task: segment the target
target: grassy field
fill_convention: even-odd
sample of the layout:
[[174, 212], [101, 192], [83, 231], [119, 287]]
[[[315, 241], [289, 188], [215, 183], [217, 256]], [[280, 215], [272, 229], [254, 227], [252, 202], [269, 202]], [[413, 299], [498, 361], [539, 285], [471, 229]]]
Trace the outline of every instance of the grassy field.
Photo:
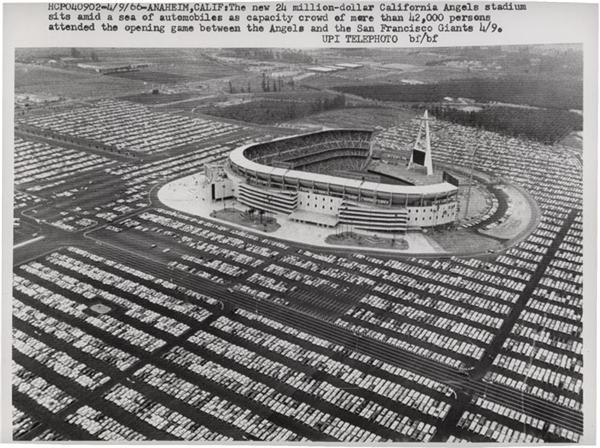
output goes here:
[[360, 234], [351, 232], [346, 232], [339, 234], [329, 235], [325, 240], [327, 244], [346, 246], [355, 246], [367, 248], [391, 249], [398, 250], [407, 250], [409, 246], [408, 242], [404, 239], [400, 237], [396, 238], [386, 238]]
[[29, 64], [16, 64], [15, 71], [15, 93], [23, 93], [45, 95], [52, 95], [70, 98], [85, 98], [90, 97], [97, 98], [122, 95], [148, 90], [148, 86], [141, 81], [110, 77], [98, 74], [94, 74]]
[[109, 75], [112, 77], [122, 78], [155, 83], [171, 83], [184, 82], [190, 79], [181, 75], [170, 73], [151, 71], [133, 71], [129, 72], [115, 73]]
[[[120, 64], [143, 63], [151, 64], [149, 70], [157, 72], [182, 76], [193, 80], [200, 81], [243, 73], [244, 69], [240, 65], [224, 63], [213, 57], [210, 50], [177, 48], [78, 48], [77, 52], [84, 62], [92, 62], [92, 53], [100, 64]], [[53, 59], [58, 60], [63, 57], [71, 57], [72, 48], [32, 48], [30, 49], [18, 49], [16, 55], [18, 61], [46, 60]]]
[[406, 121], [417, 117], [418, 113], [414, 111], [400, 109], [379, 107], [375, 108], [354, 108], [338, 109], [317, 114], [307, 117], [287, 122], [286, 125], [294, 126], [295, 125], [301, 126], [305, 125], [312, 126], [341, 127], [372, 128], [376, 126], [387, 127], [395, 125], [400, 121]]
[[130, 101], [146, 105], [152, 105], [163, 104], [172, 102], [177, 101], [181, 101], [193, 98], [201, 95], [201, 93], [195, 92], [178, 92], [180, 93], [165, 94], [161, 93], [157, 94], [148, 93], [144, 93], [133, 95], [129, 95], [118, 98], [118, 99], [123, 100]]
[[443, 248], [446, 252], [454, 254], [471, 253], [476, 250], [481, 252], [490, 251], [498, 251], [504, 249], [504, 246], [497, 240], [484, 236], [472, 231], [463, 229], [454, 229], [446, 231], [428, 232], [427, 237], [433, 240]]
[[383, 83], [370, 83], [364, 82], [354, 85], [340, 85], [334, 89], [342, 92], [382, 101], [411, 102], [440, 102], [446, 97], [455, 98], [459, 97], [470, 98], [482, 102], [495, 102], [561, 109], [582, 109], [583, 93], [583, 85], [581, 80], [573, 79], [559, 79], [539, 78], [529, 76], [498, 79], [480, 77], [444, 82], [413, 85], [403, 84], [391, 85]]
[[271, 216], [260, 216], [258, 213], [251, 215], [246, 212], [233, 208], [224, 208], [226, 209], [213, 211], [210, 215], [212, 217], [258, 230], [268, 233], [274, 232], [281, 227], [275, 218]]

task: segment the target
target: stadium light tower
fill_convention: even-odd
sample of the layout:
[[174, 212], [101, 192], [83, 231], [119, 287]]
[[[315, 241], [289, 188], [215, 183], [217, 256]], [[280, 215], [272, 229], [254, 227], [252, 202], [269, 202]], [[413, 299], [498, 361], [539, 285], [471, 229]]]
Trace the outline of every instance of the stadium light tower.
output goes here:
[[[428, 176], [433, 174], [433, 168], [431, 150], [430, 134], [428, 113], [427, 109], [421, 119], [418, 135], [414, 145], [408, 165], [409, 169], [415, 165], [426, 167], [426, 172]], [[422, 141], [424, 132], [424, 142]]]

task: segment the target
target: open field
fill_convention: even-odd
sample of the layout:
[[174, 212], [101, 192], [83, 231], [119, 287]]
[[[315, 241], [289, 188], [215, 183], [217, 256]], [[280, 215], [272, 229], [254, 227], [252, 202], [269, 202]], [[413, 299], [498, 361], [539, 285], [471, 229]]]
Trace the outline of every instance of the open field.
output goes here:
[[333, 110], [311, 115], [312, 116], [286, 122], [284, 126], [313, 126], [363, 128], [372, 128], [376, 126], [387, 127], [395, 124], [399, 122], [409, 120], [416, 117], [418, 113], [408, 109], [400, 109], [379, 107], [367, 108], [357, 107], [359, 108], [346, 108]]
[[143, 82], [129, 79], [109, 77], [104, 75], [48, 67], [44, 66], [19, 64], [15, 65], [15, 93], [24, 93], [59, 96], [69, 98], [97, 98], [122, 95], [145, 91], [150, 88]]
[[159, 84], [164, 83], [172, 83], [183, 82], [191, 79], [184, 76], [176, 74], [163, 72], [141, 70], [139, 71], [135, 71], [109, 74], [109, 76], [113, 77], [129, 79], [151, 83]]
[[193, 92], [189, 91], [187, 92], [171, 93], [167, 94], [158, 92], [158, 94], [148, 93], [143, 93], [135, 95], [129, 95], [118, 98], [120, 100], [130, 101], [146, 105], [155, 105], [169, 103], [171, 102], [188, 100], [203, 95], [199, 92]]
[[[348, 93], [384, 101], [407, 102], [440, 102], [446, 97], [453, 97], [471, 98], [477, 101], [488, 102], [497, 102], [563, 109], [581, 109], [583, 98], [583, 83], [569, 79], [543, 79], [526, 77], [522, 78], [487, 79], [482, 77], [435, 83], [413, 85], [409, 84], [401, 85], [395, 85], [371, 83], [362, 83], [358, 85], [343, 85], [334, 89], [341, 92]], [[548, 96], [548, 91], [554, 92]]]
[[449, 253], [467, 253], [471, 251], [474, 246], [483, 252], [488, 251], [492, 251], [496, 252], [505, 248], [499, 241], [492, 238], [487, 237], [468, 230], [453, 230], [447, 231], [442, 231], [430, 232], [427, 236]]

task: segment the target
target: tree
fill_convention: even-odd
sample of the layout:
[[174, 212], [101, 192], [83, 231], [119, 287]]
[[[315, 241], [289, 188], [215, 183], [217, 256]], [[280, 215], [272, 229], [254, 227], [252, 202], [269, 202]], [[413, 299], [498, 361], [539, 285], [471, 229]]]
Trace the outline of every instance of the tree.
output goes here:
[[91, 60], [95, 62], [98, 62], [100, 60], [96, 52], [94, 51], [92, 51], [91, 54]]
[[71, 48], [71, 56], [74, 58], [80, 58], [81, 56], [81, 52], [76, 48]]

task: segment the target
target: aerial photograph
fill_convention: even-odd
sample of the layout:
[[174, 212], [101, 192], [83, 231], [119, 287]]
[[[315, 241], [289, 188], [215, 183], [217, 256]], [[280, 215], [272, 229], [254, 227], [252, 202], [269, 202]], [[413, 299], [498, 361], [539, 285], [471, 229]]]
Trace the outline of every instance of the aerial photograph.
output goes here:
[[395, 442], [579, 443], [583, 438], [583, 149], [583, 47], [576, 44], [428, 48], [18, 48], [15, 54], [13, 173], [12, 360], [12, 436], [14, 441]]

